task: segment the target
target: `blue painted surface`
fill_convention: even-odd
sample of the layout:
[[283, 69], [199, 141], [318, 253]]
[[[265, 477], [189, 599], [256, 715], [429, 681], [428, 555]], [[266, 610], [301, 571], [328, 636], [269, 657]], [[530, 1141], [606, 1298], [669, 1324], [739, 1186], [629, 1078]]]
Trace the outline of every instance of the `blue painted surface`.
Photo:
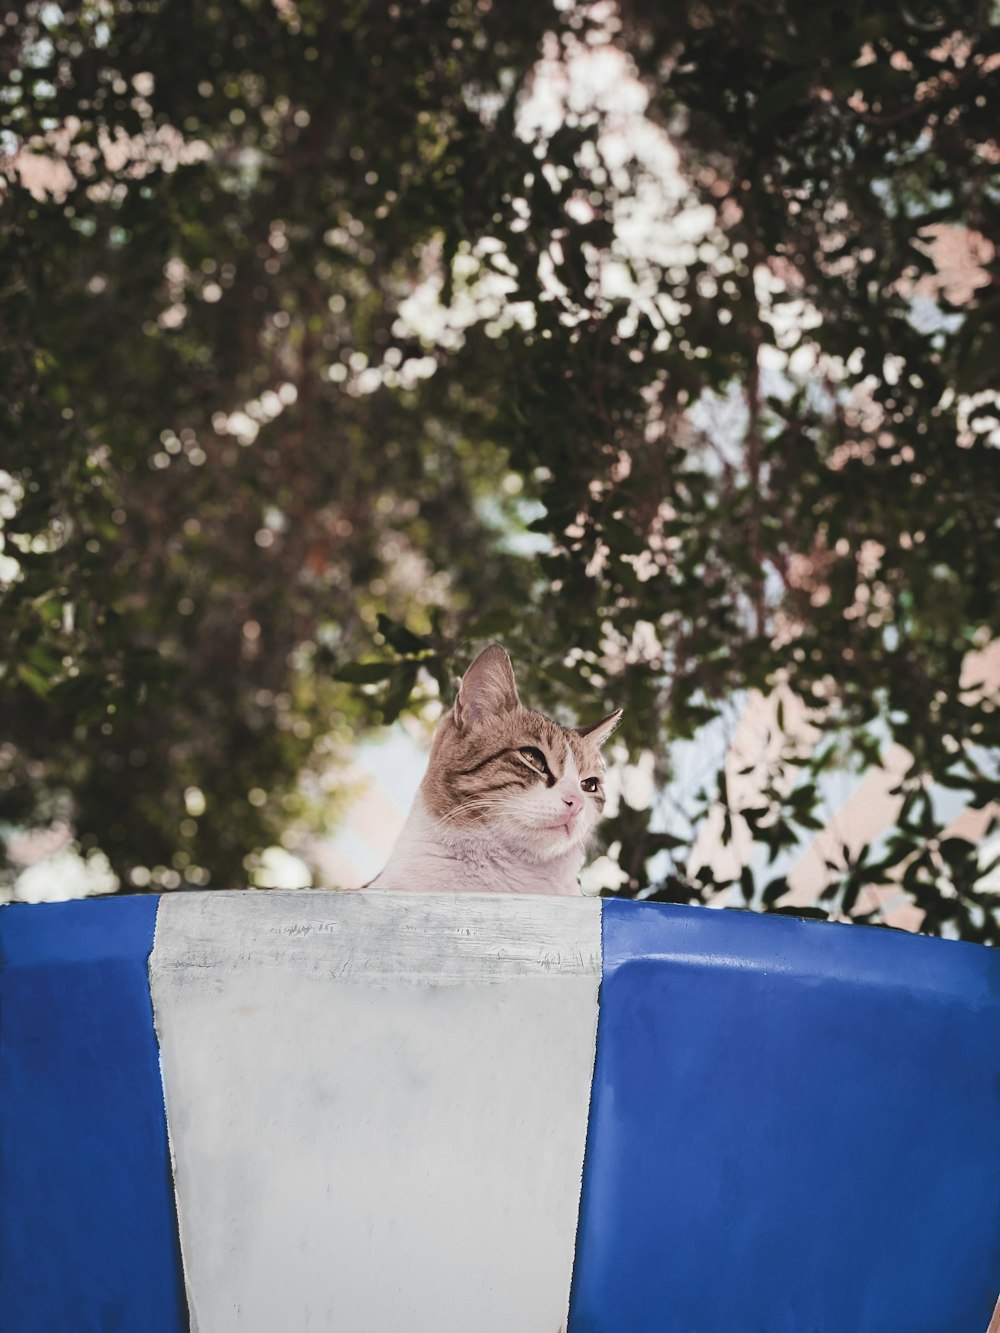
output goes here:
[[175, 1223], [158, 1058], [147, 977], [158, 899], [149, 897], [0, 908], [0, 1162], [0, 1326], [9, 1333], [178, 1333], [188, 1328]]
[[569, 1333], [985, 1333], [1000, 1284], [1000, 954], [981, 947], [870, 929], [703, 909], [609, 901], [604, 912], [604, 967], [597, 1053]]

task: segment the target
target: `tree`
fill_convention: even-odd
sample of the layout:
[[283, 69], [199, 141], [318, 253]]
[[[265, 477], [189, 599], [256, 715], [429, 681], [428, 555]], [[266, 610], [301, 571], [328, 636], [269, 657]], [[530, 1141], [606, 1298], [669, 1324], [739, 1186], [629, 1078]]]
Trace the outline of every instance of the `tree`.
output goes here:
[[[83, 844], [102, 848], [125, 883], [136, 865], [161, 864], [192, 883], [239, 883], [243, 858], [306, 813], [302, 770], [327, 768], [356, 732], [444, 692], [478, 637], [502, 636], [527, 673], [525, 696], [553, 711], [624, 704], [628, 749], [655, 754], [657, 783], [668, 786], [673, 741], [698, 736], [742, 691], [781, 688], [806, 704], [811, 731], [787, 736], [741, 809], [725, 767], [681, 826], [624, 805], [608, 827], [630, 893], [706, 902], [730, 886], [690, 861], [691, 837], [713, 807], [724, 839], [747, 827], [776, 856], [816, 825], [824, 770], [876, 762], [890, 740], [911, 754], [898, 826], [882, 846], [832, 867], [819, 912], [874, 919], [863, 889], [895, 877], [926, 913], [925, 927], [995, 941], [998, 923], [972, 844], [943, 834], [929, 788], [945, 783], [984, 806], [996, 791], [986, 756], [997, 735], [994, 701], [961, 688], [962, 663], [988, 642], [997, 578], [985, 556], [996, 511], [989, 370], [996, 333], [995, 264], [953, 306], [935, 274], [933, 228], [960, 227], [972, 239], [996, 236], [994, 51], [988, 6], [968, 3], [942, 17], [930, 6], [537, 6], [446, 0], [417, 5], [246, 3], [238, 9], [155, 0], [141, 5], [34, 5], [6, 34], [3, 323], [7, 553], [18, 563], [4, 599], [5, 819], [42, 822], [67, 801]], [[762, 885], [744, 868], [738, 882], [748, 905], [781, 910], [785, 875]], [[528, 524], [539, 553], [511, 536]]]

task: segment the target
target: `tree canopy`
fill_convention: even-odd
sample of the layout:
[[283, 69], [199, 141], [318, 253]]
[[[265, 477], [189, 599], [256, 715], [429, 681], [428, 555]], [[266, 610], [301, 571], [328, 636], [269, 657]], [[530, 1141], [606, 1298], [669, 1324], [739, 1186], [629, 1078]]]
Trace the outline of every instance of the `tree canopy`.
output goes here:
[[[254, 855], [296, 823], [326, 827], [336, 815], [338, 762], [361, 733], [444, 697], [482, 639], [501, 638], [517, 661], [533, 706], [572, 718], [623, 705], [628, 752], [651, 755], [657, 787], [669, 792], [676, 742], [697, 739], [749, 691], [775, 692], [805, 709], [797, 729], [782, 717], [745, 802], [727, 766], [676, 820], [623, 803], [605, 828], [625, 893], [712, 902], [736, 883], [746, 906], [788, 911], [781, 855], [819, 828], [823, 773], [878, 764], [891, 744], [906, 750], [897, 823], [876, 845], [832, 858], [816, 913], [879, 921], [865, 888], [897, 883], [925, 914], [923, 928], [997, 943], [1000, 924], [973, 842], [948, 834], [933, 792], [952, 789], [977, 808], [995, 798], [996, 699], [969, 668], [990, 644], [996, 601], [997, 428], [997, 32], [988, 3], [591, 4], [432, 0], [421, 3], [87, 1], [29, 3], [7, 16], [0, 44], [0, 512], [2, 523], [0, 818], [13, 830], [69, 819], [83, 849], [103, 851], [124, 887], [239, 886]], [[774, 875], [697, 867], [690, 849], [712, 810], [725, 842], [748, 832], [775, 863]], [[973, 276], [949, 281], [939, 258], [945, 240], [969, 257]]]

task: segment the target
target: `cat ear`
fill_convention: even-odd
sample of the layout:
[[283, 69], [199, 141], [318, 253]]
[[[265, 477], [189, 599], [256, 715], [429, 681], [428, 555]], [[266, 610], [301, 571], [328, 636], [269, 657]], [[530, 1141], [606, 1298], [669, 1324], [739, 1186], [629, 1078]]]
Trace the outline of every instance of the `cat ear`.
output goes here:
[[512, 711], [520, 706], [512, 665], [509, 656], [500, 645], [493, 643], [481, 652], [463, 676], [454, 706], [454, 720], [459, 729], [477, 725], [485, 718], [500, 713]]
[[602, 745], [613, 733], [619, 725], [623, 714], [623, 709], [617, 709], [606, 717], [595, 723], [573, 729], [578, 736], [589, 739], [598, 746]]

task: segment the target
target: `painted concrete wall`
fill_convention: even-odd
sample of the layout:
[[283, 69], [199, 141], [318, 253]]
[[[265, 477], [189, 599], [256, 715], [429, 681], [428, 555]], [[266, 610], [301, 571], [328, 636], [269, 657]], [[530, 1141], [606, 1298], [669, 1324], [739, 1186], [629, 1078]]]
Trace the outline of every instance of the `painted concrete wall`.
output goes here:
[[187, 1327], [159, 1068], [147, 974], [157, 912], [155, 897], [0, 909], [0, 1327], [7, 1333], [140, 1333], [177, 1333]]
[[189, 1306], [201, 1333], [270, 1333], [283, 1329], [505, 1333], [520, 1329], [557, 1330], [566, 1319], [595, 1045], [600, 961], [600, 904], [537, 898], [508, 913], [501, 899], [400, 901], [388, 895], [218, 895], [176, 897], [163, 902], [151, 963], [152, 991], [162, 1055]]
[[870, 929], [647, 904], [502, 897], [215, 893], [7, 908], [0, 912], [0, 1151], [0, 1325], [6, 1333], [365, 1332], [558, 1333], [640, 1333], [985, 1333], [1000, 1285], [1000, 956], [984, 948]]

